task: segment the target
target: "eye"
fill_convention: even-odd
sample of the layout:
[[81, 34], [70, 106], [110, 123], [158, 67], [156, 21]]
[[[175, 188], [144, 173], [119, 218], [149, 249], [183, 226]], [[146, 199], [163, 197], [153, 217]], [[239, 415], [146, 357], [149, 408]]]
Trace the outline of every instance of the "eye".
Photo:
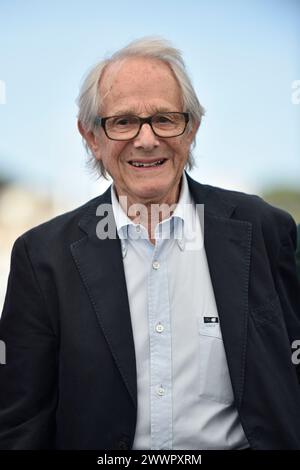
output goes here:
[[134, 125], [136, 125], [136, 117], [128, 115], [124, 115], [126, 116], [120, 116], [113, 118], [112, 122], [112, 126], [122, 128]]
[[167, 115], [160, 114], [162, 115], [157, 115], [155, 118], [155, 122], [162, 124], [167, 123], [172, 123], [174, 120], [171, 116]]
[[168, 128], [167, 129], [176, 127], [178, 124], [178, 115], [174, 113], [161, 113], [163, 114], [158, 114], [154, 116], [153, 120], [153, 124], [159, 128], [162, 129]]
[[114, 120], [113, 125], [121, 126], [125, 126], [129, 124], [129, 122], [128, 118], [124, 117], [120, 118], [118, 118]]

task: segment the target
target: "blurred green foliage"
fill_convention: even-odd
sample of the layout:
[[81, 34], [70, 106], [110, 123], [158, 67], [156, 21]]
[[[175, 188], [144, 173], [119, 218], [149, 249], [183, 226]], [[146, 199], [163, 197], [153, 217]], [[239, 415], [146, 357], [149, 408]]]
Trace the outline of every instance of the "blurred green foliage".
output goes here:
[[1, 176], [0, 174], [0, 192], [10, 183], [9, 179], [6, 178]]
[[296, 222], [296, 223], [300, 224], [300, 190], [293, 189], [289, 188], [280, 187], [278, 188], [272, 188], [263, 192], [262, 195], [263, 199], [275, 206], [285, 210], [291, 214]]

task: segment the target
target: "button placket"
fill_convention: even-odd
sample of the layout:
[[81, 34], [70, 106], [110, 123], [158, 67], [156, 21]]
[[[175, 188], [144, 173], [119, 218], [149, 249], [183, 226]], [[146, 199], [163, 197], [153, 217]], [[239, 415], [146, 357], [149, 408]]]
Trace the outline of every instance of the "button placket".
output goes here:
[[[151, 448], [155, 449], [172, 448], [172, 375], [170, 321], [170, 311], [168, 285], [168, 273], [166, 264], [163, 257], [165, 246], [164, 242], [155, 245], [153, 253], [151, 269], [149, 275], [149, 317], [150, 337], [151, 389]], [[166, 436], [170, 436], [168, 442], [166, 442]]]

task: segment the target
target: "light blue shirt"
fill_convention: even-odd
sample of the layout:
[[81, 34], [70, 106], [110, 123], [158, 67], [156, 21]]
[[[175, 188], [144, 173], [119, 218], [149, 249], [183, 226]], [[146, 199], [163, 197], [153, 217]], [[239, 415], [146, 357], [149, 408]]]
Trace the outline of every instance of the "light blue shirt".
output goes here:
[[235, 449], [249, 446], [239, 420], [235, 406], [218, 315], [203, 242], [201, 222], [190, 194], [184, 173], [178, 204], [172, 216], [155, 226], [155, 245], [150, 242], [146, 228], [131, 221], [121, 207], [112, 186], [112, 205], [118, 233], [121, 240], [124, 267], [131, 315], [137, 367], [137, 422], [133, 449]]

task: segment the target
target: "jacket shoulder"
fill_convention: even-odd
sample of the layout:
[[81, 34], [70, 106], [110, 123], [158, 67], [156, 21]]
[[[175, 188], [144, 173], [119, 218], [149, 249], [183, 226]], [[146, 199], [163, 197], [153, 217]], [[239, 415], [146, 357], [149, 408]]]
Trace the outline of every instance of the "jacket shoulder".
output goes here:
[[45, 247], [61, 242], [70, 243], [76, 239], [82, 238], [82, 232], [79, 226], [79, 222], [90, 216], [91, 214], [95, 214], [96, 209], [103, 199], [103, 194], [92, 199], [80, 206], [72, 210], [57, 216], [30, 229], [20, 236], [15, 243], [21, 238], [27, 244], [33, 246], [43, 245]]
[[281, 234], [283, 234], [294, 226], [295, 223], [291, 215], [286, 211], [278, 207], [272, 205], [259, 196], [252, 194], [248, 194], [241, 192], [221, 189], [220, 192], [223, 198], [228, 197], [236, 207], [235, 211], [236, 215], [245, 216], [249, 218], [251, 222], [260, 223], [263, 227], [272, 226], [278, 229]]
[[248, 194], [243, 192], [226, 189], [210, 185], [193, 182], [198, 186], [199, 190], [206, 194], [206, 200], [214, 200], [215, 205], [231, 206], [232, 210], [232, 218], [247, 221], [251, 223], [254, 230], [259, 231], [268, 238], [272, 238], [278, 242], [283, 243], [292, 236], [293, 242], [295, 245], [296, 229], [296, 225], [291, 215], [286, 211], [270, 204], [261, 197], [254, 194]]

